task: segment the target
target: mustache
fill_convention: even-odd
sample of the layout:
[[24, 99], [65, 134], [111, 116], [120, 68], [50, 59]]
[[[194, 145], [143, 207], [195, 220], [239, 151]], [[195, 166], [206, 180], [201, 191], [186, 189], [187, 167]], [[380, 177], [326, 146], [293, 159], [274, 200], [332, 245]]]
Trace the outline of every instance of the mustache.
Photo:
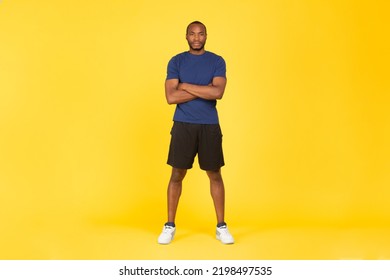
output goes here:
[[[199, 42], [191, 42], [193, 43], [189, 43], [189, 46], [194, 49], [202, 49], [204, 47], [205, 43]], [[196, 44], [196, 48], [195, 46]]]

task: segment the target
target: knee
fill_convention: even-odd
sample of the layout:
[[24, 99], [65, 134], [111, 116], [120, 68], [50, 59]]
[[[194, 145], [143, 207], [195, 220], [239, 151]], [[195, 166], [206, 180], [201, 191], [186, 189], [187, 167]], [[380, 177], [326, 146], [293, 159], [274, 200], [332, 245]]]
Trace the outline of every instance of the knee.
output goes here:
[[210, 180], [210, 181], [215, 182], [221, 183], [223, 182], [222, 177], [220, 170], [216, 170], [218, 171], [207, 171], [207, 174]]
[[171, 176], [170, 181], [174, 183], [181, 183], [183, 180], [186, 174], [187, 170], [185, 169], [180, 169], [174, 168], [173, 167]]

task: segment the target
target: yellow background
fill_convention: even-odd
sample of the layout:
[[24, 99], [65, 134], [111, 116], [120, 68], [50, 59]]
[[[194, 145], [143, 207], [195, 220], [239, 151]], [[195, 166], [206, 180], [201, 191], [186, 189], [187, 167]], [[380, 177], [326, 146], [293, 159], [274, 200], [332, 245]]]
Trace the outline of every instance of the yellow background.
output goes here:
[[[0, 9], [0, 259], [357, 259], [390, 259], [390, 157], [389, 6], [388, 1], [290, 0], [263, 1], [247, 0], [210, 1], [151, 1], [1, 0]], [[206, 175], [195, 166], [186, 177], [177, 219], [177, 237], [170, 246], [158, 246], [156, 239], [166, 218], [166, 190], [171, 168], [165, 164], [174, 107], [166, 104], [163, 87], [168, 59], [187, 48], [184, 28], [193, 20], [203, 21], [208, 28], [207, 49], [223, 56], [227, 63], [228, 84], [224, 97], [218, 104], [223, 133], [226, 163], [223, 172], [227, 193], [227, 221], [237, 241], [234, 246], [222, 246], [214, 238], [215, 218]]]

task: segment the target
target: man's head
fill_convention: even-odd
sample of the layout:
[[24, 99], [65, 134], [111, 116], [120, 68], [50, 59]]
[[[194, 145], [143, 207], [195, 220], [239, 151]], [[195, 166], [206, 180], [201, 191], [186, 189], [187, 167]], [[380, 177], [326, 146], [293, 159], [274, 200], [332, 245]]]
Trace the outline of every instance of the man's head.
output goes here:
[[207, 33], [206, 26], [202, 23], [198, 21], [194, 21], [187, 26], [186, 37], [188, 43], [190, 48], [190, 52], [194, 54], [202, 54], [204, 51], [204, 46], [206, 42], [207, 37]]

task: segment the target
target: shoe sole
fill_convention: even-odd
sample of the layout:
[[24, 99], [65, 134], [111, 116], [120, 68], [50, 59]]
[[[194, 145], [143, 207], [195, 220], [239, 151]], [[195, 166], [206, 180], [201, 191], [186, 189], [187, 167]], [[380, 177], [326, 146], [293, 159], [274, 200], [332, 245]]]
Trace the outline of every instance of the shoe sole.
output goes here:
[[223, 242], [218, 235], [216, 235], [216, 239], [220, 241], [222, 241], [220, 242], [227, 245], [231, 244], [234, 244], [234, 241], [230, 242]]

